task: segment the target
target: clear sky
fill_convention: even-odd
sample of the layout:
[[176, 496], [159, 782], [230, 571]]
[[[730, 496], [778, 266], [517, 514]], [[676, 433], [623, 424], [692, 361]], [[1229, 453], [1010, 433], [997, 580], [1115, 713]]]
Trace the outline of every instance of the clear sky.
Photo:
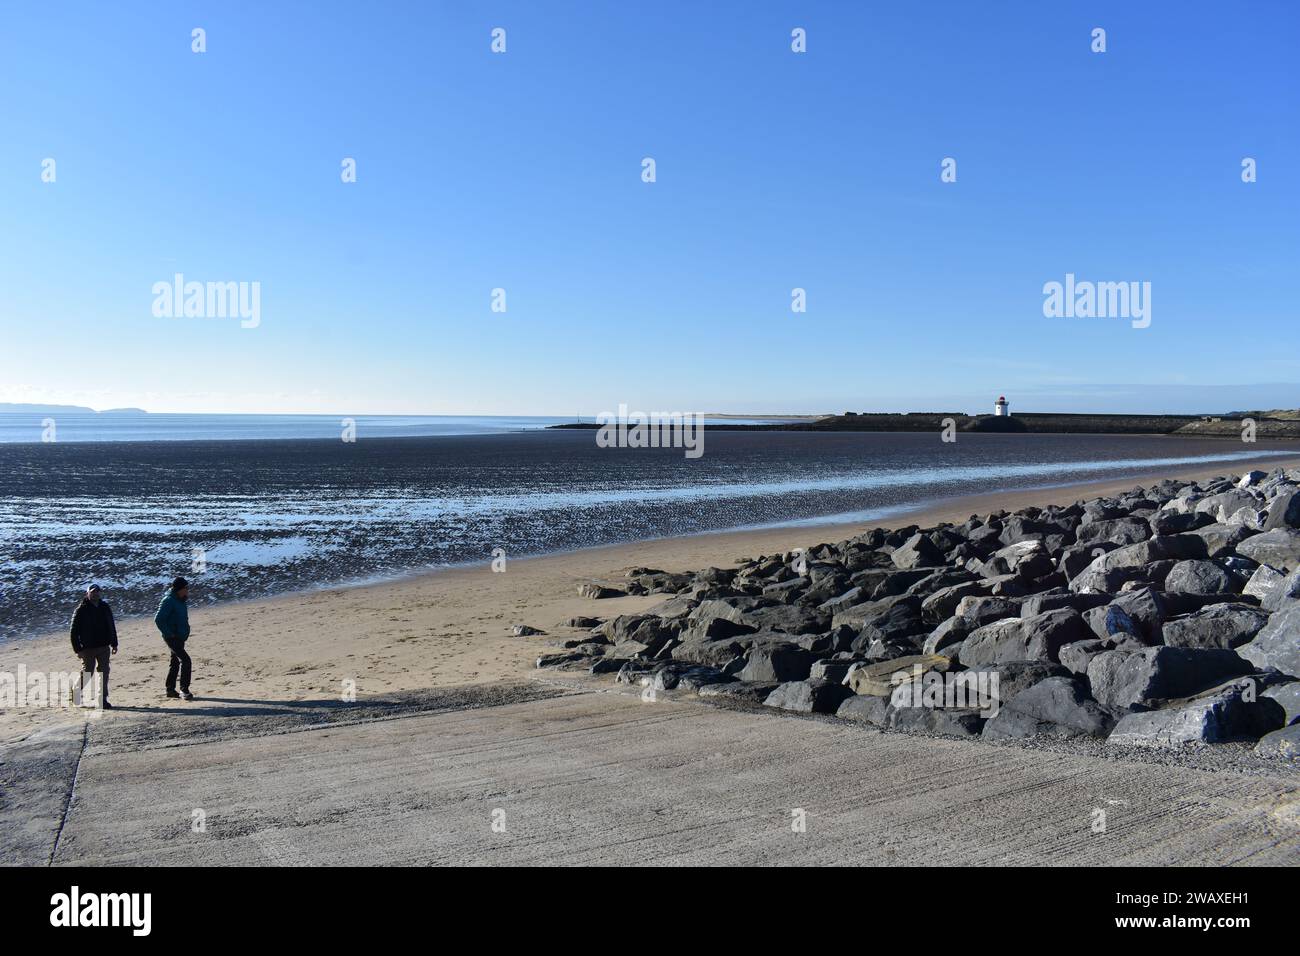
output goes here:
[[[1300, 3], [1279, 2], [557, 3], [95, 2], [4, 4], [0, 15], [0, 400], [143, 407], [156, 411], [592, 414], [617, 407], [682, 411], [981, 410], [1002, 392], [1021, 410], [1221, 410], [1299, 404], [1300, 341]], [[1151, 282], [1151, 327], [1138, 330], [1124, 318], [1044, 318], [1042, 285], [1070, 273], [1087, 280]], [[154, 316], [154, 283], [186, 280], [260, 282], [260, 321]], [[792, 28], [807, 29], [807, 53], [791, 52]], [[357, 183], [340, 182], [343, 158], [356, 158]], [[957, 182], [939, 181], [944, 157], [957, 159]], [[1257, 160], [1258, 182], [1241, 182], [1242, 158]], [[807, 312], [791, 312], [792, 288], [807, 289]], [[207, 53], [192, 53], [192, 28], [206, 29]], [[506, 29], [506, 53], [490, 51], [492, 28]], [[1093, 27], [1106, 28], [1106, 53], [1091, 52]], [[642, 182], [642, 158], [655, 158], [657, 182]], [[491, 311], [492, 289], [505, 288], [507, 312]], [[56, 182], [41, 182], [44, 159], [55, 159]]]

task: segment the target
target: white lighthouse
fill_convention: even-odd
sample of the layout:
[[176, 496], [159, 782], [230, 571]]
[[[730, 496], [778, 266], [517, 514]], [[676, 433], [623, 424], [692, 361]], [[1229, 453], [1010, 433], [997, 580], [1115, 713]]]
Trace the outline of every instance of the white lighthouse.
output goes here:
[[1005, 396], [999, 396], [994, 407], [994, 415], [1000, 417], [1009, 416], [1009, 406]]

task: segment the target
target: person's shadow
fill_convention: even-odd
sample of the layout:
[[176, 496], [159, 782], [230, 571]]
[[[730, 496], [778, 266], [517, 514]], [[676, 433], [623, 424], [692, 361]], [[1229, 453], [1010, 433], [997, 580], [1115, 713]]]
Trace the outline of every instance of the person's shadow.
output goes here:
[[[373, 708], [377, 705], [395, 707], [396, 701], [368, 700], [363, 704], [336, 699], [286, 700], [224, 698], [204, 695], [190, 702], [178, 701], [162, 705], [113, 705], [112, 712], [151, 714], [170, 717], [203, 716], [209, 717], [280, 716], [306, 717], [314, 714], [331, 717], [335, 712], [351, 709]], [[221, 707], [205, 706], [211, 704], [234, 705]]]

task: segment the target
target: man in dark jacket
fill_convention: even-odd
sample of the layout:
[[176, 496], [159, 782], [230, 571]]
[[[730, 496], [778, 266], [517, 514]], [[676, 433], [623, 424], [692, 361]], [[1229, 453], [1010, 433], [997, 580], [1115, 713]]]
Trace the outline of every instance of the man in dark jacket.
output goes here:
[[[163, 598], [154, 620], [171, 653], [170, 664], [166, 679], [166, 695], [171, 698], [182, 697], [186, 700], [194, 700], [189, 688], [192, 674], [192, 662], [184, 646], [190, 634], [188, 619], [188, 583], [184, 577], [177, 577], [172, 583], [169, 593]], [[180, 693], [176, 690], [179, 675]]]
[[108, 699], [108, 682], [110, 670], [110, 656], [118, 652], [118, 642], [113, 615], [109, 603], [103, 600], [99, 586], [91, 583], [75, 611], [71, 622], [70, 637], [73, 650], [81, 660], [84, 673], [92, 675], [98, 671], [102, 684], [100, 693], [103, 708], [112, 709]]

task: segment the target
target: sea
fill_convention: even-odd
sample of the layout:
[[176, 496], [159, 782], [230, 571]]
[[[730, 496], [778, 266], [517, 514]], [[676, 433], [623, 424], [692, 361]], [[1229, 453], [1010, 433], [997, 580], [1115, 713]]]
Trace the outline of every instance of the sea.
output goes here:
[[1147, 436], [964, 434], [948, 444], [937, 434], [706, 430], [702, 457], [688, 458], [681, 448], [609, 448], [596, 445], [595, 431], [547, 429], [566, 419], [529, 417], [356, 417], [355, 441], [342, 441], [339, 417], [323, 416], [56, 416], [56, 440], [41, 441], [41, 415], [24, 414], [20, 423], [0, 417], [0, 640], [13, 640], [63, 626], [88, 582], [99, 583], [120, 617], [153, 612], [167, 582], [179, 573], [194, 579], [193, 600], [200, 605], [386, 579], [454, 566], [481, 564], [487, 573], [495, 552], [511, 559], [614, 543], [744, 528], [877, 521], [956, 496], [1133, 476], [1134, 483], [1181, 468], [1221, 466], [1226, 474], [1243, 460], [1297, 455], [1295, 445]]

